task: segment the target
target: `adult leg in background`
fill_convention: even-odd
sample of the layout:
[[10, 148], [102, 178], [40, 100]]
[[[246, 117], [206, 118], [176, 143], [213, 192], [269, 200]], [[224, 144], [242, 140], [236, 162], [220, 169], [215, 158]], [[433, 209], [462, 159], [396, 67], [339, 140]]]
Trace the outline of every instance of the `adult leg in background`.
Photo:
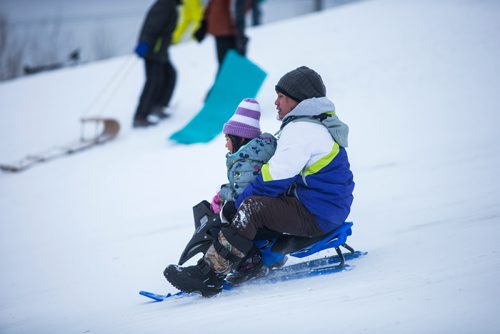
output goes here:
[[145, 74], [146, 78], [145, 82], [134, 117], [134, 126], [142, 126], [153, 125], [148, 123], [147, 117], [152, 111], [154, 107], [158, 102], [156, 100], [158, 95], [158, 91], [161, 90], [163, 78], [163, 74], [161, 71], [162, 64], [160, 63], [145, 59]]

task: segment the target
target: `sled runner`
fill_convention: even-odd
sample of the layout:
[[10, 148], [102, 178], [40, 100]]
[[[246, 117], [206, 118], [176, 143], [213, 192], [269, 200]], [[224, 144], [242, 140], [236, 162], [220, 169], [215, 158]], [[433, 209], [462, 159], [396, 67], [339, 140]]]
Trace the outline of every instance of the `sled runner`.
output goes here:
[[[107, 142], [113, 139], [117, 136], [120, 129], [120, 126], [117, 120], [109, 118], [102, 118], [95, 117], [91, 118], [81, 118], [81, 135], [80, 139], [60, 146], [56, 146], [41, 152], [28, 155], [18, 161], [8, 164], [0, 164], [0, 170], [8, 172], [19, 172], [27, 169], [39, 163], [45, 162], [67, 155], [73, 154]], [[94, 133], [91, 137], [87, 137], [86, 132], [86, 128], [92, 125], [94, 126]]]

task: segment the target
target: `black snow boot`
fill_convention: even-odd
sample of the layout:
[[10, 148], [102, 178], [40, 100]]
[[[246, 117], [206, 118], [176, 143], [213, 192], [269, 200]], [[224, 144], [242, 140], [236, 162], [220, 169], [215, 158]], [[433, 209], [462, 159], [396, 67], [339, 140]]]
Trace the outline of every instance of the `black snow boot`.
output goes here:
[[260, 278], [266, 276], [274, 269], [283, 267], [287, 260], [286, 256], [271, 265], [266, 265], [262, 260], [262, 256], [258, 248], [254, 248], [250, 252], [231, 273], [227, 276], [226, 280], [228, 284], [235, 286], [240, 285], [250, 280]]
[[195, 292], [200, 294], [205, 297], [211, 297], [221, 292], [226, 274], [219, 274], [214, 272], [205, 261], [203, 258], [198, 261], [197, 265], [187, 267], [183, 267], [176, 265], [170, 265], [165, 269], [164, 274], [166, 278], [173, 286], [182, 291], [188, 293]]
[[253, 279], [265, 276], [269, 273], [269, 267], [265, 266], [262, 261], [261, 254], [257, 248], [253, 248], [247, 256], [240, 263], [228, 276], [226, 279], [229, 284], [234, 286], [239, 285], [252, 279]]
[[254, 245], [251, 241], [241, 236], [229, 227], [222, 227], [217, 236], [206, 252], [204, 257], [199, 261], [197, 265], [184, 268], [176, 265], [170, 265], [165, 269], [164, 274], [168, 281], [174, 286], [180, 290], [188, 293], [197, 292], [201, 294], [205, 297], [209, 297], [217, 294], [222, 291], [224, 280], [228, 273], [242, 261]]

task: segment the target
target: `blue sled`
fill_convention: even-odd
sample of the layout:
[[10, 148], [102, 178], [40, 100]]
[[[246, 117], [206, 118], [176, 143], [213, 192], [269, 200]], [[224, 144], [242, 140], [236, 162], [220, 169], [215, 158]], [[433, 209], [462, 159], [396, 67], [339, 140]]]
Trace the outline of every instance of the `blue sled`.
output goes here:
[[[341, 267], [345, 264], [345, 257], [339, 247], [343, 247], [352, 253], [356, 251], [346, 243], [347, 239], [352, 233], [351, 227], [353, 226], [353, 222], [344, 222], [341, 226], [326, 235], [314, 238], [304, 237], [299, 237], [288, 235], [282, 235], [271, 241], [256, 241], [256, 245], [260, 250], [264, 264], [270, 266], [282, 260], [287, 254], [293, 257], [299, 258], [303, 258], [327, 249], [334, 248], [337, 253], [339, 262], [338, 266]], [[265, 247], [260, 246], [263, 242]]]
[[[356, 251], [346, 243], [347, 239], [352, 233], [353, 222], [345, 222], [340, 227], [325, 235], [317, 238], [297, 237], [286, 235], [282, 235], [272, 240], [262, 240], [256, 241], [256, 246], [260, 249], [264, 264], [270, 266], [282, 260], [287, 255], [298, 258], [303, 258], [328, 249], [335, 249], [337, 254], [330, 256], [306, 261], [287, 266], [272, 269], [268, 275], [253, 280], [250, 282], [265, 282], [272, 283], [334, 273], [352, 268], [345, 261], [366, 255], [367, 252]], [[179, 263], [183, 263], [197, 252], [205, 252], [211, 241], [206, 240], [217, 233], [213, 229], [216, 224], [216, 219], [204, 217], [205, 226], [198, 226], [194, 236], [199, 237], [199, 231], [206, 230], [204, 243], [197, 242], [191, 243], [193, 252], [185, 250]], [[140, 290], [140, 294], [156, 301], [179, 298], [190, 294], [179, 292], [172, 294], [162, 295]], [[226, 282], [223, 290], [231, 290], [239, 286]], [[343, 253], [340, 247], [345, 248], [349, 252]], [[196, 225], [197, 212], [195, 209], [195, 227]]]

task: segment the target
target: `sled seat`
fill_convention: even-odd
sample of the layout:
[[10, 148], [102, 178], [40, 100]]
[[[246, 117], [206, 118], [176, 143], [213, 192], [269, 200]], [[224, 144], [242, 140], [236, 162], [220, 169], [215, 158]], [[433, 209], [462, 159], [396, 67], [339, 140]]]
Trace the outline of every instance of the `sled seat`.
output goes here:
[[300, 237], [288, 235], [283, 235], [279, 237], [273, 242], [262, 247], [259, 247], [263, 258], [263, 262], [267, 265], [271, 265], [280, 261], [287, 255], [299, 258], [306, 257], [323, 250], [334, 248], [336, 251], [340, 259], [340, 263], [337, 267], [341, 267], [344, 265], [345, 259], [340, 247], [342, 247], [353, 253], [356, 251], [346, 243], [347, 239], [352, 233], [351, 227], [353, 226], [353, 222], [344, 222], [340, 227], [322, 236], [310, 238], [311, 237]]

